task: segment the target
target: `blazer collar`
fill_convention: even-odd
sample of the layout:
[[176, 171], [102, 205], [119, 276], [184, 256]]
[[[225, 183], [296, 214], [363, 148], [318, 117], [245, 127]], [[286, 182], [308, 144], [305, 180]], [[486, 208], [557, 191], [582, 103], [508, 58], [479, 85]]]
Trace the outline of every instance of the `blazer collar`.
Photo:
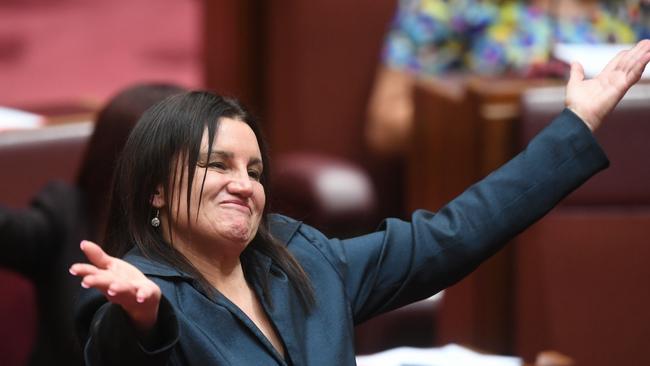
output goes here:
[[282, 242], [286, 244], [288, 243], [297, 231], [303, 222], [294, 220], [282, 215], [278, 214], [269, 214], [267, 217], [271, 233], [274, 237], [278, 239]]
[[190, 275], [165, 263], [144, 256], [144, 255], [137, 247], [133, 247], [125, 256], [124, 259], [135, 266], [145, 274], [160, 277], [176, 277], [188, 279], [193, 279]]

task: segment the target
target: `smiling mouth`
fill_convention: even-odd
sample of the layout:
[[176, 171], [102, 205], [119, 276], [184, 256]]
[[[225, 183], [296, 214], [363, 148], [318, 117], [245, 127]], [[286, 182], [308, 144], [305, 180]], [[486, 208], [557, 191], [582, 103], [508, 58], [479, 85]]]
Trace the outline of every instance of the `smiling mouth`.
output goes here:
[[221, 203], [221, 205], [228, 208], [232, 208], [242, 212], [251, 213], [251, 209], [244, 203], [240, 201], [225, 201]]

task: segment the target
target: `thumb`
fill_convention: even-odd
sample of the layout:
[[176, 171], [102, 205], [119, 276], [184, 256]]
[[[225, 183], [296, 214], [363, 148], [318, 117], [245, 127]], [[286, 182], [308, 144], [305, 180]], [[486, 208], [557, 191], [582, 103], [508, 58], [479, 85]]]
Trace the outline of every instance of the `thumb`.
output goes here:
[[110, 263], [111, 257], [104, 252], [98, 245], [90, 241], [83, 240], [80, 245], [81, 250], [82, 250], [91, 263], [98, 267], [98, 268], [105, 269], [108, 265]]
[[568, 84], [570, 85], [584, 80], [585, 76], [584, 74], [584, 70], [581, 64], [577, 62], [572, 62], [571, 65], [569, 79]]

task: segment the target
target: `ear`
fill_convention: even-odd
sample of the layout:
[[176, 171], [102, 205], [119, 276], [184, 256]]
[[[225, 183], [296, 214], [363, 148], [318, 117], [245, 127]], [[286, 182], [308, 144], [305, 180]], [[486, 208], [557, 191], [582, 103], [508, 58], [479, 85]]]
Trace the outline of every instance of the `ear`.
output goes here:
[[159, 209], [165, 206], [164, 190], [161, 184], [160, 184], [158, 185], [157, 185], [155, 190], [151, 198], [151, 202], [152, 206], [158, 209]]

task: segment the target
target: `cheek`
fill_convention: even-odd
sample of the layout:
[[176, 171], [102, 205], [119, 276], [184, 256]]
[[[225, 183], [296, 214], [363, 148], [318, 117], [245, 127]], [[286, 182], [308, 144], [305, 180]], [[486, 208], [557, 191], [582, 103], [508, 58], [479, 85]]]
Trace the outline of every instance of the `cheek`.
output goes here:
[[189, 204], [189, 218], [188, 215], [187, 188], [187, 182], [183, 182], [177, 185], [177, 189], [171, 199], [170, 209], [172, 214], [174, 224], [180, 228], [186, 228], [189, 222], [194, 222], [201, 216], [205, 202], [200, 205], [201, 209], [199, 212], [197, 218], [197, 207], [199, 207], [201, 182], [202, 182], [202, 175], [194, 178], [190, 201]]
[[257, 184], [256, 187], [256, 191], [254, 197], [256, 208], [257, 208], [259, 212], [257, 212], [261, 215], [264, 210], [265, 205], [266, 201], [266, 198], [263, 186], [261, 184]]

